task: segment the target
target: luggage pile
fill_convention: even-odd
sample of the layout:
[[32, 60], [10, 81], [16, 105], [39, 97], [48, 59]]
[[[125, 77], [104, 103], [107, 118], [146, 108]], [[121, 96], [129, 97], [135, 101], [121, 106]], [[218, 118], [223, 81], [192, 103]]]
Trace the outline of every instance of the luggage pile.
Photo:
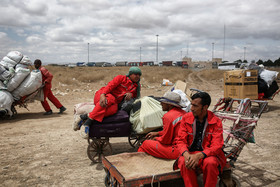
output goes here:
[[[40, 70], [30, 70], [29, 68], [31, 65], [31, 61], [28, 56], [26, 56], [21, 53], [17, 51], [10, 51], [0, 62], [0, 116], [4, 116], [7, 115], [12, 116], [13, 114], [12, 109], [13, 103], [22, 99], [37, 91], [42, 85], [42, 76]], [[42, 99], [40, 96], [40, 100]]]
[[278, 74], [278, 72], [265, 69], [263, 65], [257, 65], [252, 63], [252, 64], [249, 65], [248, 69], [254, 69], [258, 70], [258, 91], [259, 95], [263, 98], [270, 98], [279, 88], [276, 81]]

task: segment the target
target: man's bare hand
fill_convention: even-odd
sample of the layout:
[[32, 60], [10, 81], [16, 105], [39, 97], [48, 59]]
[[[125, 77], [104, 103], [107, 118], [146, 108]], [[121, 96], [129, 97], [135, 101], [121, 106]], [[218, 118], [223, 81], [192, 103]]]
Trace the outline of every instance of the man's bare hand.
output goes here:
[[127, 102], [128, 101], [132, 98], [132, 93], [128, 92], [129, 93], [126, 93], [124, 98]]
[[106, 107], [107, 105], [107, 100], [105, 94], [101, 94], [100, 97], [100, 106], [102, 107]]
[[155, 138], [156, 137], [157, 137], [159, 133], [157, 132], [152, 132], [148, 133], [145, 137], [146, 139], [150, 139], [154, 140]]
[[201, 152], [193, 154], [187, 153], [189, 152], [185, 152], [183, 156], [184, 156], [185, 160], [185, 166], [189, 169], [195, 169], [197, 166], [199, 162], [199, 160], [203, 158], [204, 156]]

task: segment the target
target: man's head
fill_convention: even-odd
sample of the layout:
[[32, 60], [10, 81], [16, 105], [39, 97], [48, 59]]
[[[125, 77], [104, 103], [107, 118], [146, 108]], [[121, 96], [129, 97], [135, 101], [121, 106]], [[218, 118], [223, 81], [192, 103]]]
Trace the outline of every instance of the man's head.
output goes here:
[[211, 98], [209, 94], [205, 92], [199, 92], [195, 94], [191, 97], [192, 100], [191, 105], [192, 103], [191, 110], [191, 111], [195, 117], [197, 117], [201, 119], [203, 119], [207, 114], [208, 107], [210, 106], [211, 102]]
[[39, 69], [41, 67], [41, 63], [42, 64], [40, 59], [36, 59], [34, 62], [34, 65], [36, 69]]
[[140, 76], [142, 75], [141, 69], [137, 67], [131, 67], [129, 70], [128, 76], [132, 81], [136, 83], [137, 82], [140, 80]]
[[168, 111], [174, 107], [178, 107], [181, 108], [180, 104], [179, 104], [181, 100], [181, 96], [178, 94], [174, 92], [168, 92], [166, 93], [165, 93], [163, 97], [160, 100], [162, 106], [162, 110], [164, 111]]

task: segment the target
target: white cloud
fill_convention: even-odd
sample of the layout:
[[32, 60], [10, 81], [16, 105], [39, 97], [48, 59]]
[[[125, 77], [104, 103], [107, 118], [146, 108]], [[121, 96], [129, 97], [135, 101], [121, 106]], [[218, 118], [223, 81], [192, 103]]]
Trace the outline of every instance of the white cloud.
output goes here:
[[[232, 0], [225, 1], [221, 0], [200, 0], [196, 1], [184, 0], [156, 0], [152, 1], [122, 0], [117, 1], [109, 0], [53, 0], [43, 1], [33, 0], [13, 1], [4, 0], [1, 4], [0, 11], [2, 15], [0, 21], [0, 46], [2, 50], [0, 54], [2, 57], [11, 50], [23, 50], [20, 52], [35, 58], [40, 58], [47, 62], [66, 62], [87, 61], [87, 43], [90, 43], [90, 61], [106, 61], [113, 62], [122, 60], [133, 61], [139, 61], [139, 49], [142, 48], [142, 61], [155, 61], [156, 45], [156, 36], [158, 33], [159, 49], [159, 60], [178, 60], [187, 54], [195, 60], [208, 60], [212, 58], [212, 43], [215, 43], [215, 57], [222, 57], [224, 53], [226, 60], [232, 61], [242, 57], [245, 45], [247, 49], [247, 55], [248, 60], [259, 58], [265, 60], [270, 59], [274, 60], [279, 58], [280, 22], [280, 14], [278, 8], [280, 4], [279, 0], [249, 0], [237, 2]], [[223, 51], [224, 35], [224, 24], [226, 28], [225, 52]]]

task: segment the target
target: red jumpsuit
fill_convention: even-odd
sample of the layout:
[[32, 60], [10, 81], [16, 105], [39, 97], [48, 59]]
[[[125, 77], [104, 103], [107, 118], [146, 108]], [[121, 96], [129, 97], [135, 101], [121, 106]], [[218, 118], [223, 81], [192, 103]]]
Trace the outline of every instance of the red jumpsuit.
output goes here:
[[[207, 187], [212, 186], [216, 186], [217, 180], [219, 173], [223, 168], [225, 166], [226, 160], [225, 156], [222, 150], [223, 142], [223, 133], [222, 124], [221, 120], [217, 117], [210, 111], [208, 111], [207, 119], [204, 128], [202, 136], [202, 143], [203, 153], [205, 153], [206, 157], [198, 162], [198, 167], [202, 169], [203, 175], [204, 186]], [[191, 112], [183, 116], [183, 117], [179, 131], [178, 148], [181, 155], [186, 151], [188, 151], [192, 144], [195, 136], [196, 130], [196, 125], [195, 118]], [[180, 156], [178, 160], [174, 163], [180, 168], [183, 179], [186, 186], [198, 186], [197, 181], [197, 176], [195, 170], [186, 168], [185, 165], [185, 160], [183, 156]], [[192, 154], [200, 151], [190, 152]]]
[[[102, 122], [102, 121], [104, 117], [112, 115], [116, 113], [118, 109], [118, 105], [123, 99], [126, 93], [132, 93], [132, 98], [136, 98], [137, 96], [137, 89], [138, 85], [130, 80], [130, 78], [124, 75], [118, 75], [104, 87], [97, 91], [94, 97], [94, 102], [95, 106], [92, 112], [89, 113], [88, 116], [90, 118], [97, 121]], [[100, 101], [100, 97], [101, 93], [106, 95], [107, 103], [107, 107], [101, 107], [99, 101]]]
[[41, 71], [42, 75], [42, 82], [46, 84], [45, 85], [43, 89], [44, 95], [44, 101], [41, 102], [41, 103], [43, 107], [47, 112], [51, 110], [51, 109], [46, 99], [47, 97], [58, 109], [62, 107], [62, 105], [59, 101], [53, 94], [51, 90], [51, 83], [53, 76], [47, 69], [41, 66], [39, 69]]
[[161, 158], [172, 159], [177, 159], [180, 154], [178, 150], [177, 148], [176, 150], [176, 140], [182, 117], [186, 112], [180, 108], [174, 107], [164, 115], [162, 119], [163, 121], [163, 130], [159, 132], [159, 137], [156, 137], [156, 140], [145, 140], [141, 146], [139, 147], [138, 152], [145, 152], [153, 156]]

